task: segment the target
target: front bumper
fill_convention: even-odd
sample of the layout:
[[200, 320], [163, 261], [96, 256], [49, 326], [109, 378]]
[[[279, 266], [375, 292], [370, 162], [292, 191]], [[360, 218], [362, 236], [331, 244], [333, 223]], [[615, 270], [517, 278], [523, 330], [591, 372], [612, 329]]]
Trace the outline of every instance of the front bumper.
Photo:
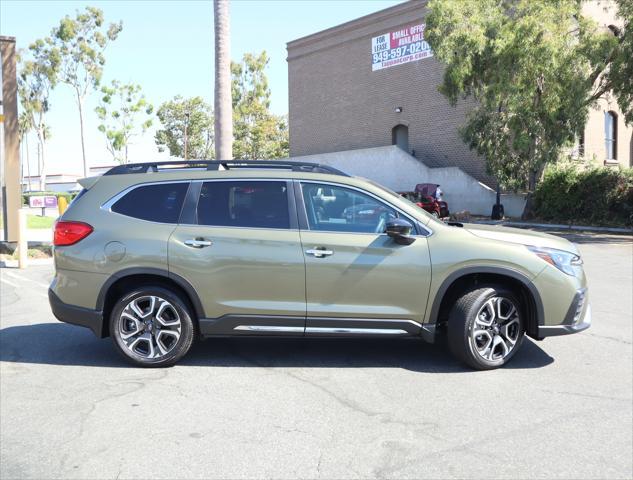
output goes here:
[[592, 322], [591, 313], [591, 306], [588, 305], [583, 318], [579, 323], [568, 325], [564, 325], [566, 324], [551, 326], [539, 326], [539, 338], [542, 338], [550, 336], [557, 336], [571, 334], [583, 331], [590, 327]]
[[73, 305], [66, 304], [56, 295], [52, 289], [48, 290], [49, 301], [53, 314], [59, 321], [88, 328], [98, 337], [103, 337], [103, 312]]

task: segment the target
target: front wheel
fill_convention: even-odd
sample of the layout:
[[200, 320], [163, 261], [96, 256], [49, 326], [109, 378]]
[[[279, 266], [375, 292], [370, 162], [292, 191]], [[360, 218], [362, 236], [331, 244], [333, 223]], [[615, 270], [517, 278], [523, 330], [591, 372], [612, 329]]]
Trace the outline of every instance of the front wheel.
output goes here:
[[193, 342], [194, 330], [191, 313], [185, 302], [175, 293], [162, 287], [147, 286], [137, 288], [120, 298], [112, 310], [110, 321], [110, 333], [119, 352], [134, 365], [144, 367], [163, 367], [173, 365], [188, 352]]
[[457, 300], [449, 315], [448, 328], [448, 339], [449, 347], [453, 354], [473, 369], [484, 370], [497, 368], [507, 363], [518, 350], [523, 340], [525, 327], [523, 315], [520, 302], [514, 293], [499, 286], [491, 286], [468, 291]]

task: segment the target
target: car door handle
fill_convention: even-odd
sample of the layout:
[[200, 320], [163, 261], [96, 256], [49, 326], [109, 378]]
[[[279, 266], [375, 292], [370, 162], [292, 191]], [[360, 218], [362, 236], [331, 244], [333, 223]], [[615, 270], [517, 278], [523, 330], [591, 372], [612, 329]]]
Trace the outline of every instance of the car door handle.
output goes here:
[[315, 248], [306, 250], [305, 253], [311, 255], [312, 255], [317, 258], [322, 258], [328, 256], [334, 255], [334, 251], [316, 247]]
[[189, 239], [184, 241], [184, 244], [191, 247], [196, 248], [201, 248], [205, 247], [210, 246], [214, 243], [213, 242], [209, 240], [195, 239]]

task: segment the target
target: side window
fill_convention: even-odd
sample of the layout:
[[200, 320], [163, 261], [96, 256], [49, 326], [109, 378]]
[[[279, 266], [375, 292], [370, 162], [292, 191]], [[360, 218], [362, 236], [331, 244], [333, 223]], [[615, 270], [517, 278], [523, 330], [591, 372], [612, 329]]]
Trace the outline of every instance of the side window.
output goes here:
[[144, 220], [165, 223], [170, 223], [177, 224], [189, 183], [165, 183], [137, 187], [118, 200], [111, 208], [112, 211], [120, 214]]
[[391, 219], [398, 217], [397, 212], [373, 197], [351, 189], [323, 184], [302, 183], [302, 191], [310, 230], [350, 232], [355, 233], [383, 233], [387, 222]]
[[290, 229], [287, 186], [286, 182], [274, 181], [218, 181], [214, 182], [205, 182], [202, 186], [197, 208], [198, 224], [214, 226], [272, 228], [281, 229]]

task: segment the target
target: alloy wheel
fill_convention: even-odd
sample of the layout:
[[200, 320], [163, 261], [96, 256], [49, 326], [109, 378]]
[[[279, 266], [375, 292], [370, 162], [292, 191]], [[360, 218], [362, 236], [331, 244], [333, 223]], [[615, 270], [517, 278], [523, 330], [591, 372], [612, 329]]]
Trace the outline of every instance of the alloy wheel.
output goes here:
[[475, 351], [484, 359], [490, 361], [501, 361], [513, 351], [521, 334], [521, 321], [518, 308], [513, 301], [505, 297], [496, 296], [489, 299], [480, 309], [475, 319], [471, 333], [471, 340]]
[[159, 359], [164, 357], [172, 351], [180, 339], [182, 326], [180, 316], [174, 305], [160, 296], [141, 296], [130, 301], [121, 312], [118, 331], [123, 344], [130, 352], [145, 359]]

